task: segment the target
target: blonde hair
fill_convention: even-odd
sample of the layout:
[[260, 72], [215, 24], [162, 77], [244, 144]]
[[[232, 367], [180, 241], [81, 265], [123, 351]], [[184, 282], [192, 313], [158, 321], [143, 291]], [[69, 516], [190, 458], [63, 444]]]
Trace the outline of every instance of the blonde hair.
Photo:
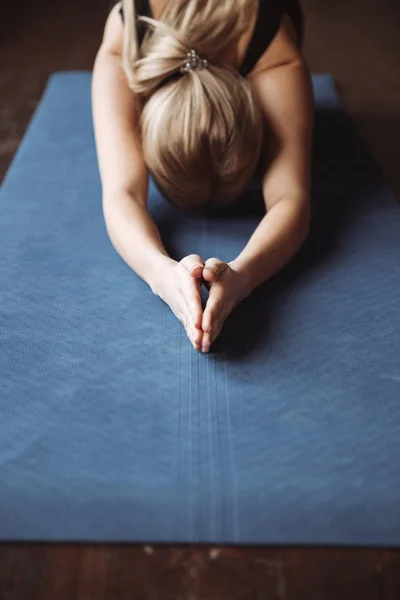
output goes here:
[[[140, 16], [139, 20], [148, 25], [141, 47], [138, 46], [134, 0], [123, 0], [124, 27], [123, 65], [130, 89], [142, 100], [140, 131], [145, 163], [157, 184], [170, 202], [180, 207], [195, 208], [210, 203], [225, 204], [239, 197], [253, 175], [258, 163], [263, 137], [263, 126], [260, 108], [252, 92], [250, 83], [226, 62], [226, 55], [248, 26], [255, 0], [168, 0], [159, 20]], [[195, 49], [199, 56], [209, 62], [207, 68], [182, 74], [180, 70], [190, 49]]]

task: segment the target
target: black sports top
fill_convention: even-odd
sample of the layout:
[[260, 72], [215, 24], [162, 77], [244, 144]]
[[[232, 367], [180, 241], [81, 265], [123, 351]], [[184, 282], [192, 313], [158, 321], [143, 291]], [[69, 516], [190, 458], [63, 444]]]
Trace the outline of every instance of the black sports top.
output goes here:
[[[242, 64], [239, 71], [245, 77], [254, 67], [260, 58], [272, 41], [278, 31], [283, 15], [288, 14], [292, 19], [296, 29], [300, 46], [302, 45], [304, 32], [304, 16], [300, 2], [300, 0], [260, 0], [258, 14], [255, 26]], [[137, 16], [152, 16], [149, 0], [134, 0], [135, 4]], [[139, 46], [143, 40], [147, 25], [141, 21], [137, 21], [138, 40]], [[124, 17], [122, 6], [119, 11], [123, 20]]]

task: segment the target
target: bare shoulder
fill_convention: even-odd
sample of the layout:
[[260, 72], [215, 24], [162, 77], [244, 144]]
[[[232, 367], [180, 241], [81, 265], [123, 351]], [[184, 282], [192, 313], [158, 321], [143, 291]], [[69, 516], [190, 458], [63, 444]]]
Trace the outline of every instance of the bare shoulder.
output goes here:
[[108, 15], [104, 28], [101, 45], [103, 49], [112, 54], [122, 55], [123, 45], [123, 24], [120, 12], [122, 2], [120, 1], [114, 5]]
[[279, 29], [274, 38], [249, 75], [250, 78], [262, 71], [281, 65], [294, 62], [304, 62], [304, 58], [301, 50], [298, 44], [296, 32], [292, 19], [286, 14], [284, 14]]

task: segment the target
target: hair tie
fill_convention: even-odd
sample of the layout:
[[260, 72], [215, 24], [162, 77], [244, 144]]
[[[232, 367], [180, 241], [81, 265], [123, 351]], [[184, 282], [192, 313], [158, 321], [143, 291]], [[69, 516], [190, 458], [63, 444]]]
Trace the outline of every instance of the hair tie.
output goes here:
[[201, 59], [197, 53], [193, 48], [187, 53], [185, 61], [182, 65], [180, 69], [181, 74], [186, 72], [199, 70], [208, 66], [208, 61], [205, 59]]

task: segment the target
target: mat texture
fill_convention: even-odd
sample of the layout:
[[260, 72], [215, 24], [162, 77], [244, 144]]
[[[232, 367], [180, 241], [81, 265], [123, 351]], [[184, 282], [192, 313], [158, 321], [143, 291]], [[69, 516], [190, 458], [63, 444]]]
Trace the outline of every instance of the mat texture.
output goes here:
[[[194, 351], [183, 329], [169, 309], [121, 259], [109, 241], [104, 223], [90, 109], [90, 72], [54, 74], [0, 191], [0, 538], [6, 540], [50, 540], [310, 544], [400, 545], [400, 209], [376, 164], [364, 146], [338, 99], [331, 75], [313, 75], [316, 103], [311, 232], [307, 243], [289, 265], [245, 300], [231, 316], [209, 356]], [[240, 252], [262, 216], [263, 204], [259, 184], [253, 181], [242, 203], [225, 212], [196, 216], [172, 208], [151, 185], [150, 209], [170, 253], [178, 260], [190, 252], [230, 260]]]

